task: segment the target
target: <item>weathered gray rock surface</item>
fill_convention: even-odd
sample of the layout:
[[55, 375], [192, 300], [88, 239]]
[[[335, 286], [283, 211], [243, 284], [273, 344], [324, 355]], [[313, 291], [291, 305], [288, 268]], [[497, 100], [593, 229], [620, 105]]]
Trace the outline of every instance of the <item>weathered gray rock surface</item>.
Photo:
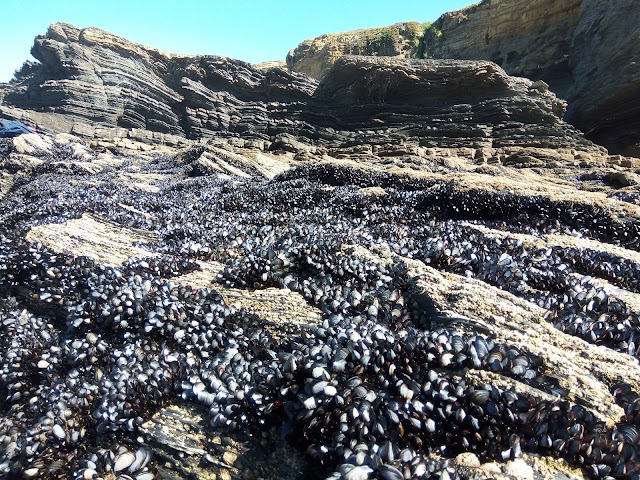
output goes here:
[[296, 117], [296, 103], [308, 100], [315, 84], [299, 76], [289, 74], [280, 68], [262, 73], [243, 62], [215, 56], [193, 57], [170, 55], [133, 43], [102, 30], [93, 28], [79, 29], [67, 24], [53, 24], [45, 35], [36, 39], [32, 53], [42, 63], [25, 65], [18, 75], [18, 80], [4, 92], [4, 104], [20, 108], [63, 115], [65, 119], [75, 119], [87, 123], [113, 127], [135, 128], [185, 137], [198, 138], [217, 132], [241, 133], [248, 129], [266, 135], [270, 114], [268, 106], [278, 115]]
[[337, 61], [320, 85], [306, 77], [276, 68], [261, 70], [239, 61], [218, 57], [188, 57], [165, 54], [94, 28], [79, 29], [66, 24], [53, 24], [46, 35], [36, 38], [33, 53], [42, 63], [25, 65], [15, 82], [5, 88], [1, 107], [3, 114], [28, 119], [45, 130], [70, 132], [100, 141], [116, 139], [125, 144], [144, 142], [180, 145], [185, 137], [194, 140], [219, 135], [271, 143], [273, 149], [304, 150], [350, 146], [359, 135], [368, 130], [373, 145], [410, 142], [417, 148], [485, 148], [490, 158], [498, 147], [518, 147], [562, 148], [598, 153], [598, 149], [562, 120], [565, 105], [552, 94], [526, 80], [511, 77], [491, 62], [421, 61], [366, 57], [346, 57]]

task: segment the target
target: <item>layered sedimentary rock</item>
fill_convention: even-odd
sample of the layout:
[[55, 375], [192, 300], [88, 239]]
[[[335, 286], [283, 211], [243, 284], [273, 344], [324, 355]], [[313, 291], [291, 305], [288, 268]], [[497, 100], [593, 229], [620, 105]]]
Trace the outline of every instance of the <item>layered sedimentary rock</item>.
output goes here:
[[30, 119], [45, 129], [70, 132], [88, 137], [142, 141], [179, 145], [184, 138], [197, 139], [220, 135], [253, 139], [260, 148], [314, 151], [353, 146], [365, 131], [373, 146], [410, 143], [411, 148], [460, 148], [483, 149], [482, 156], [494, 157], [498, 148], [509, 147], [563, 148], [599, 154], [603, 153], [562, 120], [565, 105], [541, 85], [508, 76], [502, 69], [490, 62], [429, 61], [347, 56], [336, 61], [321, 83], [277, 68], [257, 69], [243, 62], [219, 57], [194, 57], [174, 56], [132, 43], [103, 31], [91, 28], [80, 30], [67, 24], [54, 24], [45, 36], [36, 38], [33, 53], [42, 63], [25, 65], [15, 82], [6, 87], [2, 108], [5, 114]]
[[[638, 131], [640, 64], [636, 61], [640, 52], [639, 10], [633, 1], [559, 0], [485, 0], [464, 9], [444, 14], [426, 29], [419, 48], [402, 52], [393, 49], [379, 51], [376, 55], [401, 56], [409, 53], [420, 58], [487, 60], [495, 62], [511, 75], [545, 81], [558, 96], [568, 101], [567, 121], [586, 133], [587, 137], [605, 146], [615, 153], [640, 154]], [[287, 62], [290, 69], [318, 78], [324, 77], [339, 55], [347, 54], [356, 32], [351, 37], [339, 34], [327, 35], [307, 40], [290, 52]]]
[[53, 24], [45, 35], [36, 39], [32, 53], [41, 63], [25, 65], [18, 75], [17, 80], [4, 95], [4, 104], [19, 108], [59, 114], [88, 123], [114, 127], [134, 128], [194, 138], [220, 131], [239, 133], [249, 128], [266, 133], [268, 122], [268, 104], [281, 115], [295, 116], [297, 102], [308, 101], [315, 84], [278, 68], [261, 73], [244, 62], [214, 56], [192, 57], [170, 55], [133, 43], [104, 31], [93, 28], [79, 29], [67, 24]]
[[527, 1], [515, 0], [487, 0], [459, 11], [446, 14], [439, 18], [424, 37], [424, 55], [439, 58], [486, 59], [499, 63], [509, 74], [545, 80], [556, 94], [568, 100], [567, 121], [584, 131], [591, 138], [617, 153], [639, 151], [634, 147], [639, 143], [638, 126], [640, 66], [636, 61], [640, 53], [640, 13], [634, 1], [548, 0]]
[[565, 148], [571, 146], [588, 150], [594, 147], [583, 140], [579, 132], [560, 120], [564, 112], [565, 104], [549, 92], [538, 88], [526, 80], [510, 77], [494, 64], [488, 62], [430, 61], [346, 56], [339, 59], [315, 92], [314, 100], [323, 102], [324, 108], [309, 113], [316, 115], [319, 125], [328, 122], [332, 128], [340, 128], [349, 132], [371, 129], [378, 138], [372, 137], [370, 143], [383, 142], [389, 138], [416, 140], [419, 146], [432, 147], [450, 147], [495, 148], [509, 146], [520, 146]]

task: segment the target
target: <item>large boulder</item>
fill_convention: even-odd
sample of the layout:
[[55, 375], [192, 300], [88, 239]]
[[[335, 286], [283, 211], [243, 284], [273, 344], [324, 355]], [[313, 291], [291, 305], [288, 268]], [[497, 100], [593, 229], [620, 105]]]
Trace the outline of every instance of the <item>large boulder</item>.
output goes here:
[[369, 128], [380, 132], [376, 141], [386, 138], [415, 139], [421, 147], [465, 147], [493, 149], [503, 147], [575, 148], [596, 151], [596, 147], [584, 139], [580, 133], [561, 120], [566, 104], [548, 91], [538, 89], [535, 84], [525, 79], [510, 77], [494, 63], [483, 61], [442, 61], [346, 56], [338, 59], [318, 87], [313, 98], [327, 107], [328, 113], [322, 121], [332, 120], [331, 127], [352, 130]]

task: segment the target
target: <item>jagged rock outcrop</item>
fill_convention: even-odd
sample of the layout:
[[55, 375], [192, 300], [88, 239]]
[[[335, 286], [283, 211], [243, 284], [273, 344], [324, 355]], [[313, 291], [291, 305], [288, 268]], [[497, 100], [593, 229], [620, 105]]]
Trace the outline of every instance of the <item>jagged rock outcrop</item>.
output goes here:
[[[498, 63], [508, 74], [547, 82], [554, 93], [568, 101], [567, 121], [586, 133], [587, 137], [616, 153], [640, 156], [639, 114], [640, 108], [640, 63], [636, 61], [640, 53], [640, 12], [632, 0], [617, 1], [577, 0], [484, 0], [464, 9], [444, 14], [426, 29], [419, 47], [401, 52], [396, 49], [362, 52], [384, 56], [413, 56], [421, 58], [488, 60]], [[351, 43], [365, 34], [363, 30], [359, 37], [355, 33], [326, 35], [305, 41], [289, 53], [287, 60], [289, 69], [322, 79], [339, 56], [350, 53]]]
[[578, 151], [597, 156], [604, 152], [583, 138], [580, 133], [562, 121], [565, 105], [541, 85], [508, 76], [502, 69], [490, 62], [416, 60], [347, 56], [336, 61], [321, 83], [279, 68], [257, 69], [246, 63], [219, 57], [188, 57], [167, 55], [94, 28], [78, 29], [66, 24], [53, 24], [46, 35], [37, 38], [32, 52], [42, 63], [25, 65], [15, 82], [5, 87], [2, 114], [29, 119], [45, 130], [72, 132], [109, 149], [109, 141], [119, 148], [140, 149], [143, 142], [184, 146], [185, 138], [195, 140], [220, 136], [243, 138], [261, 149], [293, 151], [305, 155], [339, 154], [366, 139], [369, 148], [386, 150], [391, 157], [408, 153], [424, 156], [426, 149], [470, 149], [471, 154], [488, 159], [511, 155], [504, 148], [560, 148], [575, 156]]
[[307, 101], [315, 88], [314, 83], [280, 69], [272, 69], [262, 73], [244, 62], [216, 56], [189, 57], [166, 54], [131, 42], [96, 28], [79, 29], [70, 25], [60, 23], [51, 26], [46, 35], [37, 37], [31, 53], [42, 63], [27, 63], [17, 75], [17, 79], [4, 94], [4, 104], [23, 109], [54, 113], [83, 122], [111, 127], [133, 128], [192, 138], [200, 138], [216, 132], [240, 133], [250, 129], [266, 135], [270, 116], [296, 117], [296, 103]]
[[[548, 91], [540, 90], [527, 80], [510, 77], [494, 64], [489, 62], [431, 61], [346, 56], [338, 60], [315, 92], [314, 99], [326, 106], [331, 127], [352, 131], [370, 128], [385, 135], [379, 136], [379, 141], [385, 142], [385, 137], [417, 139], [419, 146], [460, 148], [465, 146], [475, 148], [523, 147], [560, 148], [572, 147], [590, 149], [588, 143], [581, 139], [580, 133], [559, 120], [564, 112], [565, 104]], [[327, 121], [319, 117], [319, 123]]]
[[420, 57], [420, 42], [424, 32], [430, 23], [404, 22], [384, 27], [365, 29], [322, 35], [302, 42], [288, 53], [286, 59], [287, 65], [290, 71], [303, 73], [319, 80], [327, 73], [338, 58], [345, 55], [387, 56], [405, 58], [413, 58]]

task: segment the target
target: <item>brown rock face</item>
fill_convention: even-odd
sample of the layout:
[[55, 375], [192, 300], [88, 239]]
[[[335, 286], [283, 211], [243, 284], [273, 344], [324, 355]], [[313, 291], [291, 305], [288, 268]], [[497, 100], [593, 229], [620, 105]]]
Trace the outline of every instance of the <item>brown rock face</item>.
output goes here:
[[562, 0], [558, 1], [538, 0], [525, 2], [510, 0], [497, 1], [485, 1], [462, 10], [445, 14], [435, 22], [425, 36], [425, 55], [435, 58], [482, 59], [494, 61], [511, 74], [536, 80], [542, 78], [550, 84], [555, 92], [563, 96], [572, 82], [569, 72], [569, 55], [571, 50], [572, 34], [576, 27], [582, 0]]
[[416, 22], [403, 22], [384, 27], [358, 30], [324, 35], [304, 41], [287, 54], [287, 66], [291, 71], [303, 73], [317, 79], [322, 79], [340, 56], [347, 55], [387, 56], [405, 58], [414, 58], [418, 56], [420, 43], [424, 30], [429, 24], [423, 24]]
[[567, 97], [570, 103], [568, 113], [571, 122], [586, 132], [588, 137], [608, 147], [612, 152], [640, 156], [640, 57], [640, 11], [636, 2], [624, 1], [604, 1], [584, 0], [581, 6], [580, 17], [574, 33], [573, 46], [570, 63], [574, 81]]

